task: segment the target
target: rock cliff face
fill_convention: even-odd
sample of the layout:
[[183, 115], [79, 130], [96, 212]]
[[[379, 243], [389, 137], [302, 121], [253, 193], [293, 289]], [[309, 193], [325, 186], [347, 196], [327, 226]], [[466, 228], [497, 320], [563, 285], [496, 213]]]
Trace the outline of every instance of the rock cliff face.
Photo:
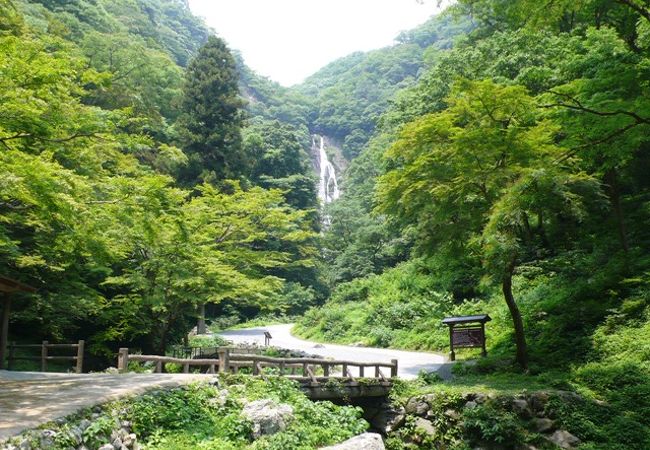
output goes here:
[[323, 205], [330, 203], [338, 199], [340, 195], [340, 191], [338, 186], [337, 171], [334, 165], [330, 160], [325, 147], [325, 140], [323, 136], [317, 135], [312, 136], [312, 157], [316, 171], [319, 177], [318, 192], [319, 199]]
[[341, 194], [339, 185], [342, 175], [349, 163], [344, 157], [339, 144], [334, 140], [327, 136], [315, 134], [312, 135], [311, 158], [315, 173], [319, 178], [319, 198], [324, 202], [329, 203], [337, 198], [336, 196]]

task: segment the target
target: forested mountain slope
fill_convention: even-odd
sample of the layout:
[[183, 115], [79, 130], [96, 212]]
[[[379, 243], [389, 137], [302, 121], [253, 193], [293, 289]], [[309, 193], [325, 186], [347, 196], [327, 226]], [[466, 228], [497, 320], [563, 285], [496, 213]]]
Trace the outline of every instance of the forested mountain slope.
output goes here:
[[309, 118], [312, 129], [337, 140], [342, 144], [344, 155], [349, 159], [353, 159], [367, 142], [374, 131], [379, 118], [396, 92], [415, 83], [424, 68], [434, 60], [438, 50], [450, 48], [454, 40], [470, 28], [469, 22], [465, 19], [452, 17], [448, 14], [433, 17], [420, 26], [412, 30], [403, 32], [397, 37], [394, 45], [373, 51], [355, 53], [330, 63], [308, 78], [301, 84], [292, 88], [311, 100], [312, 109], [309, 113]]

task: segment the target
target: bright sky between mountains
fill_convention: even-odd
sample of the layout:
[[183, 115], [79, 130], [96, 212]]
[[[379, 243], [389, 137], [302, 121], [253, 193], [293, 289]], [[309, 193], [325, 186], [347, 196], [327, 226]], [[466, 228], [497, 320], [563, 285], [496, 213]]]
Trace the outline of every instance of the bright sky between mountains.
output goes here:
[[188, 0], [193, 13], [203, 17], [209, 26], [215, 29], [220, 37], [224, 38], [232, 49], [241, 51], [247, 64], [256, 71], [286, 86], [298, 83], [331, 61], [355, 51], [365, 51], [390, 45], [399, 32], [419, 25], [440, 10], [435, 0], [426, 0], [420, 3], [416, 0]]

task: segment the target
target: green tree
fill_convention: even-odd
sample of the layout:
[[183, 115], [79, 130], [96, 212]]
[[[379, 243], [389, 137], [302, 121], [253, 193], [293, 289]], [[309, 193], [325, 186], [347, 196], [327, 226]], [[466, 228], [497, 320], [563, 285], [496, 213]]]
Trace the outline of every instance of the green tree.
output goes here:
[[238, 76], [234, 60], [225, 43], [213, 35], [199, 51], [187, 68], [182, 104], [183, 113], [180, 119], [180, 130], [183, 137], [185, 151], [189, 158], [189, 163], [182, 176], [182, 181], [187, 184], [195, 184], [201, 180], [208, 181], [222, 180], [226, 178], [235, 178], [248, 174], [250, 162], [242, 147], [241, 129], [243, 117], [243, 104], [239, 96], [238, 85]]
[[[304, 214], [286, 206], [281, 192], [255, 188], [245, 191], [235, 184], [228, 187], [228, 194], [206, 184], [199, 188], [199, 195], [186, 202], [184, 192], [159, 185], [142, 191], [142, 196], [131, 196], [131, 212], [123, 232], [125, 244], [130, 247], [134, 259], [121, 273], [108, 278], [104, 284], [125, 291], [114, 298], [116, 316], [126, 310], [132, 310], [128, 326], [109, 326], [102, 341], [109, 337], [123, 339], [140, 335], [147, 340], [147, 346], [162, 354], [177, 330], [186, 330], [180, 325], [187, 324], [188, 318], [196, 318], [198, 309], [206, 303], [217, 304], [225, 300], [260, 305], [272, 310], [272, 305], [266, 305], [283, 286], [283, 280], [271, 274], [272, 270], [282, 266], [308, 264], [313, 252], [308, 242], [314, 235], [303, 222]], [[281, 250], [285, 246], [297, 246], [301, 250], [297, 256]], [[265, 245], [270, 241], [278, 242], [277, 250]]]
[[[512, 291], [512, 278], [522, 254], [514, 250], [521, 244], [523, 235], [511, 231], [521, 225], [509, 219], [516, 217], [544, 242], [548, 242], [547, 223], [563, 212], [551, 207], [562, 201], [546, 202], [553, 188], [526, 190], [528, 203], [523, 199], [518, 204], [509, 193], [535, 183], [527, 179], [530, 169], [543, 168], [563, 153], [554, 143], [558, 127], [550, 121], [540, 119], [535, 102], [522, 87], [499, 86], [489, 81], [459, 81], [447, 101], [449, 108], [439, 113], [426, 116], [408, 125], [400, 135], [399, 139], [386, 154], [388, 171], [378, 179], [379, 210], [394, 216], [404, 224], [417, 227], [419, 249], [429, 254], [442, 253], [448, 261], [471, 259], [482, 260], [486, 273], [499, 282], [513, 322], [518, 363], [525, 369], [528, 363], [527, 349], [523, 321]], [[526, 208], [532, 209], [536, 205], [535, 221], [524, 218]], [[566, 184], [551, 176], [551, 186]]]

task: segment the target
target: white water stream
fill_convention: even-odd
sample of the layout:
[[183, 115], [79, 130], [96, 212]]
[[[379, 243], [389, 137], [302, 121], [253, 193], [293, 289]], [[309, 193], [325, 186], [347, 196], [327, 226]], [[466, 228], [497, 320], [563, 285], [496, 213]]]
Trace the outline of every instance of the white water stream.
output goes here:
[[[340, 194], [337, 181], [335, 168], [332, 163], [331, 163], [325, 150], [324, 140], [322, 136], [314, 135], [312, 138], [312, 151], [314, 155], [318, 155], [318, 167], [320, 174], [318, 196], [323, 204], [330, 203], [339, 198]], [[317, 138], [319, 141], [317, 144]]]

